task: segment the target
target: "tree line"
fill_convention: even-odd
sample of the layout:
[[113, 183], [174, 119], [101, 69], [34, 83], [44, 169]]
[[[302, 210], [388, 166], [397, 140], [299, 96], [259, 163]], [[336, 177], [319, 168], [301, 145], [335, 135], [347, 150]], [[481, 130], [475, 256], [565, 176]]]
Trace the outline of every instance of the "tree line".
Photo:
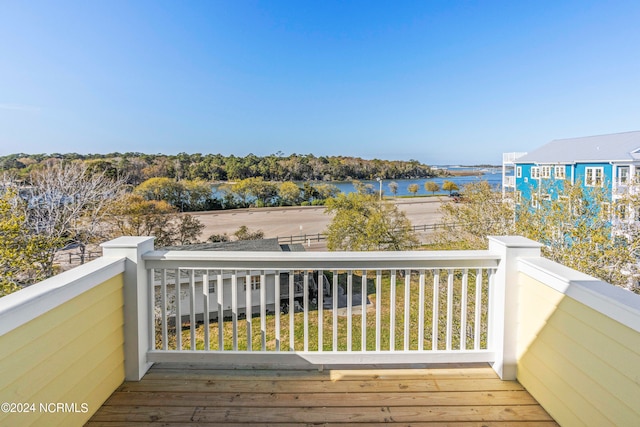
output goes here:
[[[148, 185], [132, 190], [124, 177], [112, 177], [106, 171], [96, 172], [85, 160], [51, 162], [31, 172], [26, 180], [5, 174], [0, 183], [0, 296], [56, 273], [55, 256], [61, 249], [74, 247], [84, 254], [87, 247], [121, 235], [155, 235], [157, 247], [201, 242], [203, 226], [195, 217], [181, 213], [176, 205], [187, 200], [184, 195], [172, 200], [165, 187]], [[553, 260], [638, 293], [640, 241], [640, 230], [637, 226], [637, 214], [640, 210], [640, 195], [632, 192], [612, 202], [602, 188], [584, 188], [566, 183], [556, 199], [540, 201], [537, 209], [503, 202], [501, 195], [485, 181], [465, 185], [461, 191], [462, 197], [443, 204], [443, 232], [434, 237], [434, 249], [478, 249], [486, 247], [486, 236], [520, 234], [544, 244], [543, 254]], [[329, 248], [333, 250], [401, 250], [415, 248], [418, 243], [404, 214], [360, 185], [357, 192], [348, 195], [328, 192], [326, 196], [328, 211], [334, 218], [327, 231]], [[265, 203], [274, 198], [274, 191], [284, 200], [294, 201], [295, 197], [306, 197], [321, 190], [290, 185], [270, 183], [261, 178], [248, 178], [232, 184], [233, 195], [246, 203]], [[243, 229], [233, 234], [235, 238], [259, 238], [261, 233]], [[209, 241], [226, 240], [230, 236], [210, 236]], [[166, 185], [176, 183], [174, 179], [166, 178]], [[188, 197], [198, 200], [195, 192]]]
[[0, 172], [10, 172], [20, 177], [27, 177], [32, 171], [60, 161], [84, 161], [91, 172], [103, 172], [110, 178], [124, 177], [128, 184], [136, 186], [151, 178], [165, 177], [176, 180], [230, 181], [261, 177], [266, 181], [333, 181], [383, 179], [407, 179], [435, 177], [440, 172], [414, 159], [406, 161], [396, 160], [365, 159], [346, 156], [315, 156], [311, 154], [291, 154], [286, 156], [280, 152], [265, 156], [257, 156], [253, 154], [242, 156], [216, 154], [184, 153], [173, 155], [133, 153], [85, 154], [70, 153], [36, 154], [19, 153], [0, 157]]

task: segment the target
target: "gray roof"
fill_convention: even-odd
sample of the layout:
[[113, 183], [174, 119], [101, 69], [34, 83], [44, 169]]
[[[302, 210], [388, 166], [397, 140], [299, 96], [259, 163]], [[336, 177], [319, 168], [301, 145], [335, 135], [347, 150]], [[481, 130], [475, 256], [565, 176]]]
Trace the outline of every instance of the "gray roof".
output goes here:
[[622, 133], [554, 140], [531, 152], [517, 159], [516, 163], [565, 163], [615, 161], [628, 161], [640, 159], [640, 153], [635, 153], [640, 150], [640, 130]]
[[173, 246], [158, 248], [162, 250], [205, 251], [237, 251], [244, 252], [248, 251], [271, 252], [293, 251], [298, 252], [304, 251], [304, 246], [299, 244], [286, 244], [280, 245], [277, 238], [268, 238], [268, 239], [233, 241], [228, 242], [202, 243], [189, 245]]

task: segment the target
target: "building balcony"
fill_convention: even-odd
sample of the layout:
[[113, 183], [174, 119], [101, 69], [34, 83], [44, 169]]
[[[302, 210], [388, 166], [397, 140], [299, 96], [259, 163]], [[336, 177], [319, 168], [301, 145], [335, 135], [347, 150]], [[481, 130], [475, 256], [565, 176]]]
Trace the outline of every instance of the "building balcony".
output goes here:
[[516, 187], [516, 180], [515, 176], [505, 176], [503, 180], [503, 187], [514, 188]]
[[525, 152], [509, 152], [507, 153], [503, 153], [503, 165], [510, 165], [514, 164], [516, 160], [525, 155], [529, 153]]
[[440, 251], [340, 253], [283, 253], [155, 251], [152, 238], [123, 237], [104, 244], [101, 258], [0, 299], [0, 400], [6, 403], [0, 415], [2, 425], [130, 425], [134, 423], [291, 425], [314, 423], [447, 423], [545, 425], [640, 425], [640, 381], [640, 297], [540, 257], [540, 244], [520, 237], [491, 237], [488, 251]]

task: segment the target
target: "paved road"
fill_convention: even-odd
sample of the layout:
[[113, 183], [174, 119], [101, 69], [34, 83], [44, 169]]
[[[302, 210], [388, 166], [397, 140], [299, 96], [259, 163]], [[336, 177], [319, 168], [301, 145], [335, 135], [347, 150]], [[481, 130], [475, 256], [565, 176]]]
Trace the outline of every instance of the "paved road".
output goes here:
[[[251, 230], [261, 230], [265, 233], [265, 237], [283, 237], [323, 233], [332, 217], [325, 213], [325, 207], [287, 207], [283, 208], [262, 208], [242, 209], [193, 213], [205, 226], [202, 237], [205, 238], [212, 234], [231, 234], [241, 226], [246, 225]], [[399, 208], [404, 211], [413, 225], [433, 224], [439, 222], [441, 215], [438, 210], [443, 198], [437, 197], [426, 197], [428, 198], [396, 199], [395, 202]]]

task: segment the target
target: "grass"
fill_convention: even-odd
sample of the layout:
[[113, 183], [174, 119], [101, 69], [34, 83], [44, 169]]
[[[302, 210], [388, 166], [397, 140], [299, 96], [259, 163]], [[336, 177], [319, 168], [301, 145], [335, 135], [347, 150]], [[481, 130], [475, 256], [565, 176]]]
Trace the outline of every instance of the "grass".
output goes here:
[[[419, 316], [419, 275], [417, 271], [409, 273], [409, 309], [405, 313], [405, 278], [398, 273], [393, 287], [391, 275], [388, 271], [382, 275], [380, 296], [376, 292], [376, 282], [371, 271], [367, 277], [366, 291], [370, 302], [366, 311], [366, 333], [364, 348], [368, 351], [376, 351], [376, 301], [380, 298], [380, 319], [381, 329], [379, 346], [381, 350], [404, 350], [405, 316], [409, 318], [408, 341], [408, 350], [418, 350], [419, 340], [418, 332]], [[324, 309], [320, 320], [318, 310], [314, 309], [308, 312], [309, 321], [307, 338], [309, 351], [318, 351], [319, 322], [322, 322], [323, 331], [321, 347], [323, 351], [333, 351], [333, 310]], [[304, 313], [280, 314], [280, 349], [284, 351], [291, 349], [301, 352], [304, 348]], [[448, 279], [447, 270], [440, 270], [437, 288], [439, 295], [436, 346], [438, 350], [446, 349]], [[265, 330], [261, 329], [260, 316], [251, 318], [252, 350], [262, 350], [262, 337], [264, 333], [267, 350], [276, 350], [278, 343], [276, 332], [276, 314], [265, 316]], [[461, 331], [462, 270], [453, 273], [453, 282], [451, 330], [451, 349], [460, 349]], [[427, 270], [425, 275], [424, 334], [423, 349], [432, 349], [434, 343], [432, 335], [433, 315], [434, 271]], [[466, 348], [472, 348], [475, 326], [475, 270], [468, 272], [467, 295]], [[348, 347], [348, 317], [345, 308], [339, 310], [335, 331], [338, 351], [346, 351]], [[363, 351], [362, 328], [362, 314], [353, 314], [351, 321], [351, 351]], [[487, 326], [487, 279], [485, 271], [483, 279], [480, 328], [481, 332], [481, 348], [486, 348]], [[247, 350], [248, 321], [239, 319], [237, 330], [238, 350]], [[233, 350], [233, 330], [231, 321], [223, 321], [224, 350]], [[219, 324], [214, 321], [209, 326], [210, 350], [219, 350], [218, 342]], [[196, 328], [196, 349], [205, 350], [204, 331], [206, 325], [198, 324]], [[190, 325], [186, 322], [182, 327], [182, 349], [191, 349]], [[362, 272], [354, 272], [352, 278], [354, 294], [361, 294]], [[392, 314], [391, 297], [392, 289], [395, 289], [394, 342], [391, 335]], [[176, 349], [175, 328], [169, 328], [168, 348]], [[339, 286], [346, 290], [347, 274], [343, 272], [338, 274]], [[290, 347], [290, 315], [294, 318], [293, 347]], [[158, 348], [162, 348], [161, 337], [157, 332], [156, 340]], [[331, 283], [332, 276], [329, 272], [328, 277]], [[352, 310], [360, 310], [359, 305]]]

